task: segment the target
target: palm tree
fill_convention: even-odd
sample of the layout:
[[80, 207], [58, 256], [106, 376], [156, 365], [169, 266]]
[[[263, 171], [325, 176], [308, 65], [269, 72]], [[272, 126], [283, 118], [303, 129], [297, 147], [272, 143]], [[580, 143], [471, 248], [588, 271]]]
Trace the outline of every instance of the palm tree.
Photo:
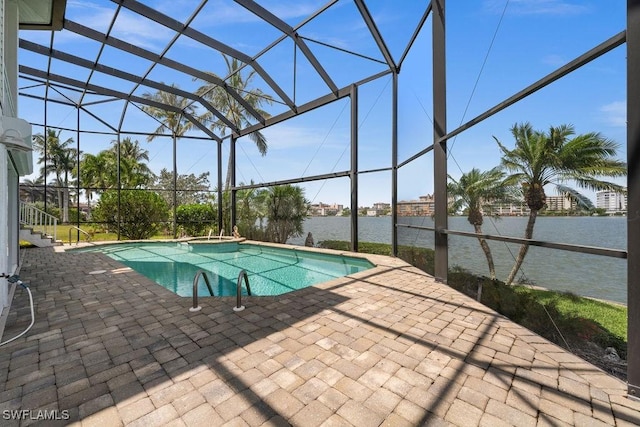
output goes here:
[[279, 185], [268, 189], [265, 196], [267, 219], [267, 229], [266, 231], [268, 240], [277, 243], [286, 243], [288, 238], [302, 235], [303, 231], [303, 223], [309, 212], [309, 203], [304, 196], [304, 191], [301, 187], [290, 185]]
[[[271, 105], [273, 101], [272, 97], [266, 94], [259, 88], [249, 89], [256, 74], [254, 69], [244, 76], [240, 69], [241, 63], [238, 59], [229, 57], [223, 54], [227, 67], [228, 77], [227, 82], [230, 87], [240, 94], [244, 101], [265, 118], [269, 118], [270, 114], [260, 108], [265, 104]], [[252, 123], [252, 117], [242, 104], [230, 95], [224, 88], [212, 83], [207, 83], [198, 89], [196, 93], [212, 104], [221, 114], [238, 128], [242, 128]], [[211, 130], [218, 131], [224, 136], [228, 126], [209, 111], [199, 117], [205, 123], [209, 122]], [[247, 136], [255, 143], [261, 155], [266, 156], [268, 147], [266, 138], [260, 131], [254, 131]], [[232, 164], [230, 155], [225, 184], [225, 192], [229, 189], [230, 185]], [[208, 73], [214, 76], [214, 73]]]
[[[627, 168], [625, 163], [614, 158], [619, 147], [617, 143], [604, 137], [600, 133], [594, 132], [574, 136], [576, 131], [572, 125], [562, 125], [550, 128], [548, 132], [534, 131], [530, 122], [513, 125], [511, 132], [515, 139], [515, 147], [511, 150], [507, 149], [498, 139], [494, 137], [503, 155], [501, 164], [510, 173], [505, 182], [521, 187], [525, 201], [530, 210], [525, 232], [525, 239], [531, 239], [538, 212], [545, 206], [546, 198], [544, 187], [548, 185], [554, 186], [562, 193], [582, 206], [589, 207], [587, 203], [588, 199], [566, 184], [573, 181], [578, 187], [595, 191], [604, 190], [623, 192], [623, 186], [603, 180], [600, 177], [626, 177]], [[527, 253], [529, 245], [525, 243], [520, 249], [506, 283], [511, 284], [519, 270]]]
[[[266, 199], [269, 193], [268, 190], [253, 188], [239, 190], [237, 195], [238, 201], [238, 205], [237, 224], [240, 228], [243, 235], [253, 239], [262, 238], [263, 224], [267, 214], [266, 209]], [[255, 181], [251, 180], [249, 184], [253, 185]]]
[[68, 222], [69, 182], [69, 176], [75, 170], [77, 161], [77, 150], [69, 146], [74, 142], [73, 138], [69, 138], [62, 143], [60, 139], [61, 130], [56, 130], [49, 128], [47, 131], [46, 137], [42, 134], [37, 134], [33, 136], [34, 148], [41, 154], [38, 163], [42, 163], [41, 174], [44, 178], [50, 173], [55, 174], [55, 184], [57, 188], [58, 202], [62, 212], [62, 222]]
[[[158, 134], [163, 134], [167, 131], [171, 134], [173, 142], [173, 219], [174, 239], [177, 235], [176, 224], [176, 216], [177, 202], [176, 198], [177, 168], [177, 138], [181, 137], [191, 128], [192, 124], [184, 114], [194, 114], [194, 110], [189, 99], [180, 96], [173, 93], [162, 91], [158, 91], [152, 94], [144, 92], [143, 97], [159, 103], [177, 108], [179, 111], [166, 110], [158, 107], [150, 106], [144, 106], [143, 110], [160, 121], [160, 125], [154, 132], [154, 134], [148, 136], [148, 141], [152, 141]], [[177, 88], [176, 84], [172, 84], [171, 87]]]
[[41, 200], [44, 202], [45, 195], [44, 190], [44, 180], [42, 176], [38, 176], [35, 180], [28, 179], [24, 179], [20, 184], [21, 196], [27, 196], [25, 201], [31, 203], [37, 202]]
[[83, 153], [80, 164], [80, 181], [87, 196], [88, 206], [88, 216], [91, 217], [91, 203], [94, 193], [100, 194], [107, 189], [113, 188], [117, 185], [116, 181], [115, 166], [115, 157], [111, 152], [104, 150], [95, 155], [88, 153]]
[[[120, 179], [122, 188], [135, 188], [150, 183], [155, 177], [153, 173], [145, 162], [149, 161], [148, 151], [141, 148], [137, 140], [133, 141], [130, 137], [126, 137], [120, 141]], [[112, 141], [113, 147], [110, 149], [115, 161], [117, 159], [118, 147], [118, 140]]]
[[[450, 176], [450, 182], [447, 189], [449, 197], [453, 197], [453, 202], [450, 208], [455, 211], [466, 208], [468, 212], [467, 220], [474, 228], [475, 232], [478, 236], [479, 243], [486, 256], [490, 274], [492, 280], [496, 280], [496, 275], [494, 263], [489, 245], [483, 237], [482, 239], [483, 210], [490, 202], [502, 201], [508, 198], [509, 189], [503, 182], [505, 175], [499, 168], [494, 168], [488, 171], [481, 172], [479, 169], [475, 168], [469, 172], [462, 175], [458, 182]], [[478, 296], [478, 300], [480, 300], [481, 294], [481, 289], [479, 289]]]

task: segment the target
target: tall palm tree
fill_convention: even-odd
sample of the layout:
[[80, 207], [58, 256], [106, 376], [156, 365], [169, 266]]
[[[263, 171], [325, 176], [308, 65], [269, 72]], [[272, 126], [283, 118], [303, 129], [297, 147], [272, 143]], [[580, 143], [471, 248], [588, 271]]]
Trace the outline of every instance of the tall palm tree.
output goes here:
[[[149, 183], [154, 179], [154, 175], [145, 162], [149, 162], [149, 157], [148, 150], [141, 148], [137, 140], [133, 140], [129, 137], [126, 137], [120, 141], [120, 168], [121, 172], [120, 176], [122, 188], [135, 188]], [[113, 147], [110, 149], [115, 161], [117, 159], [118, 147], [118, 140], [112, 141]]]
[[[487, 260], [491, 279], [496, 279], [495, 267], [490, 248], [485, 239], [480, 236], [483, 234], [482, 228], [483, 220], [483, 208], [487, 207], [492, 202], [503, 201], [507, 199], [509, 195], [509, 189], [503, 182], [505, 175], [499, 168], [494, 168], [488, 171], [481, 172], [478, 168], [473, 168], [470, 172], [463, 174], [458, 181], [449, 176], [450, 181], [447, 187], [449, 197], [453, 197], [453, 202], [450, 208], [456, 211], [462, 208], [466, 208], [468, 212], [467, 218], [469, 223], [473, 226], [476, 234], [478, 234], [478, 240]], [[479, 289], [478, 298], [479, 300], [482, 292]]]
[[94, 193], [100, 194], [107, 189], [113, 188], [117, 185], [116, 180], [116, 176], [114, 172], [115, 168], [115, 157], [111, 152], [104, 150], [95, 155], [88, 153], [83, 153], [80, 162], [80, 181], [86, 194], [88, 203], [88, 215], [91, 216], [91, 203]]
[[[185, 98], [173, 93], [162, 91], [158, 91], [152, 94], [144, 92], [143, 97], [170, 106], [176, 107], [180, 111], [167, 110], [152, 106], [144, 106], [143, 110], [160, 121], [160, 125], [154, 132], [154, 134], [148, 136], [148, 141], [152, 141], [158, 134], [170, 133], [172, 137], [173, 145], [173, 220], [174, 238], [177, 237], [176, 223], [177, 195], [177, 139], [182, 136], [191, 128], [192, 124], [185, 115], [184, 113], [193, 114], [194, 110], [189, 99]], [[176, 84], [172, 84], [171, 87], [177, 88]]]
[[55, 184], [57, 188], [58, 200], [59, 207], [62, 212], [62, 222], [68, 222], [69, 182], [77, 163], [77, 150], [69, 146], [74, 142], [73, 138], [69, 138], [63, 142], [60, 139], [61, 130], [57, 130], [50, 128], [47, 131], [46, 136], [42, 134], [37, 134], [33, 136], [34, 148], [41, 154], [38, 163], [42, 163], [41, 174], [46, 180], [46, 176], [53, 172], [55, 179]]
[[[511, 132], [515, 140], [515, 147], [510, 150], [494, 137], [503, 155], [501, 164], [510, 173], [505, 182], [522, 187], [525, 201], [530, 210], [525, 232], [525, 239], [531, 239], [538, 212], [545, 206], [546, 198], [544, 187], [548, 185], [554, 186], [569, 198], [577, 202], [579, 206], [587, 206], [588, 199], [567, 184], [572, 182], [581, 188], [597, 191], [604, 190], [623, 192], [624, 188], [620, 185], [602, 180], [601, 177], [624, 177], [628, 171], [625, 163], [614, 158], [619, 147], [617, 143], [596, 132], [576, 135], [574, 127], [566, 124], [550, 128], [548, 132], [534, 130], [529, 122], [512, 126]], [[506, 283], [511, 284], [519, 270], [527, 253], [529, 244], [522, 244]]]
[[28, 179], [21, 180], [23, 181], [20, 184], [21, 192], [21, 196], [26, 196], [26, 202], [33, 203], [37, 202], [41, 200], [44, 202], [45, 195], [44, 190], [44, 179], [41, 175], [34, 180]]
[[[148, 150], [143, 149], [139, 144], [138, 140], [133, 140], [129, 137], [124, 137], [120, 142], [120, 153], [121, 157], [125, 157], [133, 159], [139, 162], [145, 161], [149, 161]], [[113, 144], [112, 151], [117, 154], [117, 140], [113, 140], [111, 143]]]
[[[242, 63], [235, 58], [231, 58], [223, 54], [227, 69], [227, 85], [240, 94], [244, 101], [265, 118], [269, 118], [271, 114], [261, 109], [264, 104], [272, 105], [273, 97], [266, 94], [259, 88], [250, 88], [256, 73], [253, 69], [244, 76], [240, 68]], [[238, 128], [242, 128], [255, 121], [245, 107], [235, 99], [223, 88], [208, 82], [198, 89], [196, 93], [212, 104], [221, 114]], [[210, 123], [210, 128], [214, 131], [218, 131], [224, 136], [227, 130], [227, 125], [208, 111], [199, 117], [205, 123]], [[266, 138], [259, 130], [247, 135], [255, 144], [262, 156], [266, 155], [268, 147]], [[225, 192], [229, 189], [230, 185], [232, 164], [230, 155], [225, 184]], [[210, 74], [215, 76], [214, 72]]]

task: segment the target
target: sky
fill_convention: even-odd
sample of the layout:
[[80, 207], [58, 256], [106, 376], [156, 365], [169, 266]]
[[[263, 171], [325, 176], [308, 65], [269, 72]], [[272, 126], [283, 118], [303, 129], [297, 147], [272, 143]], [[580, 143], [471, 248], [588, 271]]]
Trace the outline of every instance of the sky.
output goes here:
[[[448, 0], [446, 7], [447, 130], [451, 131], [625, 29], [626, 0], [480, 0], [469, 2]], [[530, 122], [535, 129], [544, 130], [562, 124], [573, 124], [577, 134], [596, 131], [619, 143], [619, 158], [626, 157], [626, 45], [621, 46], [448, 141], [448, 173], [455, 178], [475, 167], [485, 171], [499, 164], [500, 154], [494, 137], [510, 148], [514, 145], [509, 129], [516, 123]], [[350, 100], [343, 99], [263, 130], [268, 142], [268, 154], [262, 158], [248, 137], [238, 140], [237, 181], [261, 183], [350, 170]], [[383, 58], [352, 0], [340, 0], [315, 19], [299, 28], [309, 47], [339, 88], [384, 70]], [[429, 18], [401, 66], [398, 87], [398, 154], [400, 163], [433, 143], [431, 22]], [[391, 167], [391, 76], [386, 76], [358, 87], [358, 168], [365, 171]], [[175, 32], [124, 9], [119, 14], [111, 33], [114, 37], [197, 69], [225, 75], [223, 56], [183, 35], [164, 53]], [[209, 0], [190, 26], [232, 48], [254, 56], [280, 37], [280, 32], [230, 0]], [[193, 91], [204, 82], [109, 47], [100, 52], [100, 44], [65, 30], [54, 34], [54, 48], [140, 76]], [[257, 60], [298, 106], [331, 92], [288, 37]], [[399, 61], [429, 2], [422, 0], [396, 2], [377, 0], [366, 3], [395, 61]], [[216, 185], [217, 147], [196, 129], [186, 134], [204, 139], [182, 139], [178, 143], [178, 174], [210, 172], [211, 189]], [[433, 193], [433, 156], [428, 153], [398, 170], [398, 200], [410, 200]], [[106, 32], [118, 5], [105, 0], [67, 0], [66, 19]], [[80, 139], [81, 151], [95, 153], [108, 147], [115, 136], [91, 132], [113, 132], [86, 112], [80, 112], [80, 127], [88, 132], [63, 131], [61, 138]], [[346, 178], [301, 183], [310, 202], [350, 205], [350, 180]], [[358, 179], [359, 207], [391, 201], [391, 171], [361, 174]], [[270, 0], [257, 3], [295, 27], [327, 2], [322, 0]], [[87, 110], [118, 129], [126, 102], [86, 94], [83, 99]], [[160, 136], [149, 142], [143, 135], [133, 135], [149, 153], [151, 170], [172, 169], [171, 138]], [[142, 0], [183, 24], [190, 18], [200, 3], [195, 0]], [[33, 134], [43, 132], [44, 104], [30, 96], [19, 96], [19, 116], [33, 123]], [[159, 124], [135, 107], [128, 104], [121, 128], [128, 132], [153, 132]], [[75, 130], [78, 118], [76, 108], [51, 103], [47, 109], [47, 124]], [[99, 73], [93, 73], [91, 83], [140, 96], [156, 90]], [[82, 80], [89, 76], [89, 70], [54, 59], [50, 72]], [[29, 67], [47, 69], [46, 57], [20, 48], [18, 62]], [[19, 80], [20, 93], [35, 96], [44, 95], [44, 88], [26, 77]], [[22, 31], [20, 38], [48, 46], [50, 32]], [[279, 99], [272, 88], [257, 74], [252, 85]], [[262, 107], [275, 117], [288, 109], [281, 101]], [[62, 89], [55, 97], [79, 100], [79, 93]], [[222, 162], [226, 170], [229, 143], [224, 142]], [[342, 50], [357, 52], [360, 56], [348, 54]], [[593, 192], [584, 193], [595, 201]]]

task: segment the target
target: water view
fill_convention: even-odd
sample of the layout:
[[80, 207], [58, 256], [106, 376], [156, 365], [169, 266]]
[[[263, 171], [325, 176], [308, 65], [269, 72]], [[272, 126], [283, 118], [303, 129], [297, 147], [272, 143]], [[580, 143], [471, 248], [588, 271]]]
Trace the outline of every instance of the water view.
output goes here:
[[[627, 302], [627, 260], [616, 258], [571, 252], [531, 246], [521, 269], [519, 278], [535, 285], [559, 291], [569, 291], [579, 295], [625, 303]], [[627, 250], [626, 232], [626, 217], [538, 217], [535, 227], [533, 239], [564, 243]], [[489, 275], [486, 259], [476, 239], [457, 236], [449, 236], [450, 245], [449, 258], [450, 267], [457, 265], [478, 275]], [[316, 243], [323, 240], [350, 240], [350, 219], [346, 217], [310, 217], [304, 223], [305, 235], [291, 240], [287, 243], [303, 245], [307, 233], [311, 232]], [[390, 217], [359, 217], [359, 241], [390, 243], [392, 225]], [[498, 219], [486, 218], [482, 230], [488, 234], [521, 237], [524, 233], [527, 217], [503, 217]], [[505, 280], [512, 266], [520, 245], [489, 240], [499, 280]], [[433, 248], [433, 232], [402, 228], [398, 230], [399, 244]], [[449, 228], [453, 230], [474, 231], [465, 217], [449, 217]], [[428, 217], [402, 217], [398, 220], [404, 224], [433, 226], [433, 220]]]

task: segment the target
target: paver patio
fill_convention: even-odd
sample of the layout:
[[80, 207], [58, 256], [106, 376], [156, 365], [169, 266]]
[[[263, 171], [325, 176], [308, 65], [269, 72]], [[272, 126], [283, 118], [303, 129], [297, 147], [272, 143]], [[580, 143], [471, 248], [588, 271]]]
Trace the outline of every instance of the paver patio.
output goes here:
[[[0, 425], [162, 426], [250, 426], [273, 425], [318, 426], [414, 426], [418, 425], [619, 426], [640, 424], [640, 402], [626, 397], [626, 384], [414, 268], [399, 259], [369, 255], [376, 268], [282, 296], [245, 298], [246, 311], [234, 313], [235, 297], [201, 298], [202, 311], [190, 313], [191, 298], [181, 298], [100, 253], [57, 253], [50, 249], [27, 249], [20, 277], [29, 284], [35, 300], [36, 322], [26, 335], [0, 348]], [[19, 334], [30, 322], [27, 292], [17, 287], [3, 340]], [[52, 414], [69, 419], [48, 420], [36, 418]], [[10, 418], [19, 413], [23, 420]]]

